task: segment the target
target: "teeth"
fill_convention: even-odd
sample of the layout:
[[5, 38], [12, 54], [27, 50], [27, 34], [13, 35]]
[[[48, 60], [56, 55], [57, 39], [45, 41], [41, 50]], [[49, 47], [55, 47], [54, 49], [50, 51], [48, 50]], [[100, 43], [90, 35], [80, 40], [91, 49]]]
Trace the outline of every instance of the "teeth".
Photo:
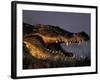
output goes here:
[[79, 45], [82, 43], [79, 41], [78, 44]]
[[58, 53], [61, 53], [61, 51], [58, 51]]
[[75, 58], [75, 54], [74, 53], [73, 58]]
[[71, 41], [68, 43], [71, 44]]
[[50, 50], [48, 49], [47, 49], [48, 51]]
[[52, 52], [52, 50], [48, 50], [51, 52]]
[[55, 53], [55, 51], [52, 51], [52, 53]]
[[65, 57], [64, 53], [62, 56]]
[[55, 53], [58, 53], [58, 51], [55, 51]]
[[67, 47], [68, 46], [68, 42], [66, 42]]
[[58, 41], [55, 42], [58, 43]]
[[62, 53], [59, 54], [63, 55], [63, 51]]

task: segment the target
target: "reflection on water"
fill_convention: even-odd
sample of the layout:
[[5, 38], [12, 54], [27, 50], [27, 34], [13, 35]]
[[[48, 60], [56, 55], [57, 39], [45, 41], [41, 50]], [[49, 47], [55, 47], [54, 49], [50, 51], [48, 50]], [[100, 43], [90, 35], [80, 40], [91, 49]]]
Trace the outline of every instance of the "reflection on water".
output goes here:
[[90, 58], [91, 52], [90, 53], [91, 50], [90, 45], [90, 41], [83, 43], [79, 45], [73, 44], [72, 44], [68, 46], [63, 45], [65, 44], [61, 44], [61, 45], [65, 51], [69, 52], [73, 52], [77, 58], [83, 57], [87, 57]]

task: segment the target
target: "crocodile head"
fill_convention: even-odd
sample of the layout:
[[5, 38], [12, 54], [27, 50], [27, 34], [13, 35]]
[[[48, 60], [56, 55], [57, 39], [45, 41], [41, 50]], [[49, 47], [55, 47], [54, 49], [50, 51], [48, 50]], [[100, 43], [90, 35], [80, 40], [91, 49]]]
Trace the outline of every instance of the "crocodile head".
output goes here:
[[[65, 51], [62, 47], [61, 44], [65, 44], [67, 46], [72, 45], [70, 44], [80, 45], [80, 44], [85, 42], [89, 40], [89, 36], [84, 32], [73, 33], [62, 29], [60, 27], [56, 26], [48, 25], [38, 24], [34, 26], [30, 25], [29, 25], [31, 29], [31, 32], [23, 36], [26, 36], [24, 37], [25, 39], [24, 41], [28, 42], [27, 37], [31, 37], [32, 39], [30, 40], [34, 40], [32, 41], [39, 44], [37, 45], [43, 45], [38, 47], [44, 47], [41, 49], [40, 50], [39, 54], [45, 55], [45, 53], [47, 54], [49, 55], [47, 55], [44, 57], [49, 56], [50, 53], [50, 55], [54, 56], [53, 55], [55, 56], [56, 55], [60, 56], [59, 55], [67, 57], [73, 57], [75, 56], [74, 53]], [[32, 38], [36, 38], [36, 42], [34, 39]], [[37, 36], [41, 38], [39, 38], [35, 37]], [[27, 30], [30, 28], [28, 27], [29, 28], [25, 30]], [[43, 50], [44, 48], [44, 52]], [[24, 26], [25, 28], [25, 25]]]
[[65, 43], [67, 45], [74, 43], [79, 44], [88, 40], [89, 40], [89, 37], [85, 32], [73, 33], [66, 31], [56, 26], [49, 25], [37, 24], [39, 25], [34, 26], [38, 28], [38, 32], [35, 34], [37, 34], [42, 37], [42, 38], [44, 42], [44, 43], [48, 44], [53, 43]]

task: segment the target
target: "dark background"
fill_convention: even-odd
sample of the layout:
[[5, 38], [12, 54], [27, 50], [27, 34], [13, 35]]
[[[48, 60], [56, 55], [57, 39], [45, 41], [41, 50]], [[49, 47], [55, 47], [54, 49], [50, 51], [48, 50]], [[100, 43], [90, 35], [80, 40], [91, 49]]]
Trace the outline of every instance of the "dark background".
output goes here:
[[[33, 25], [38, 24], [46, 24], [53, 25], [61, 27], [61, 28], [71, 32], [79, 32], [83, 31], [86, 32], [90, 37], [90, 28], [91, 24], [90, 26], [91, 15], [87, 13], [79, 13], [63, 12], [53, 12], [49, 11], [51, 12], [47, 11], [37, 11], [23, 10], [23, 22], [25, 22]], [[70, 51], [72, 50], [76, 55], [81, 56], [86, 56], [90, 57], [90, 41], [88, 41], [87, 45], [85, 44], [83, 44], [79, 46], [73, 45], [69, 45], [71, 46], [67, 47], [63, 45], [64, 49], [68, 50], [66, 51]]]

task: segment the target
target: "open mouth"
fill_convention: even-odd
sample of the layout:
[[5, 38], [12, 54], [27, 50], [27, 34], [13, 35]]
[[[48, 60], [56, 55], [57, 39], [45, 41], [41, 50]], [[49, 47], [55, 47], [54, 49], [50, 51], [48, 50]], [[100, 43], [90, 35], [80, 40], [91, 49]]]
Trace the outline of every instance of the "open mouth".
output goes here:
[[88, 42], [79, 43], [75, 44], [77, 43], [72, 43], [66, 46], [65, 43], [62, 43], [61, 45], [62, 49], [66, 52], [66, 54], [70, 52], [71, 54], [72, 52], [74, 56], [78, 58], [82, 56], [88, 56], [89, 58], [90, 48], [90, 41], [86, 41]]
[[[87, 40], [86, 42], [82, 40], [71, 40], [69, 41], [64, 41], [66, 42], [62, 41], [56, 41], [55, 43], [49, 44], [47, 45], [47, 49], [51, 54], [56, 55], [58, 54], [61, 55], [65, 57], [69, 57], [73, 58], [77, 56], [84, 56], [87, 55], [85, 54], [89, 52], [88, 46], [89, 48], [89, 43]], [[84, 54], [83, 55], [83, 53], [84, 53]], [[86, 51], [87, 51], [87, 52], [86, 52]]]
[[[23, 61], [25, 70], [27, 68], [31, 69], [30, 68], [31, 65], [32, 69], [35, 68], [36, 68], [37, 65], [40, 69], [40, 67], [45, 67], [46, 65], [47, 69], [49, 67], [58, 67], [80, 66], [89, 65], [91, 64], [90, 59], [91, 61], [91, 54], [90, 45], [91, 47], [90, 42], [92, 41], [88, 40], [91, 38], [84, 32], [73, 33], [62, 29], [58, 27], [47, 25], [41, 25], [34, 27], [36, 26], [28, 25], [24, 25], [24, 29], [25, 27], [23, 34], [23, 43], [26, 45], [23, 45], [24, 56]], [[25, 66], [28, 65], [30, 66]]]

